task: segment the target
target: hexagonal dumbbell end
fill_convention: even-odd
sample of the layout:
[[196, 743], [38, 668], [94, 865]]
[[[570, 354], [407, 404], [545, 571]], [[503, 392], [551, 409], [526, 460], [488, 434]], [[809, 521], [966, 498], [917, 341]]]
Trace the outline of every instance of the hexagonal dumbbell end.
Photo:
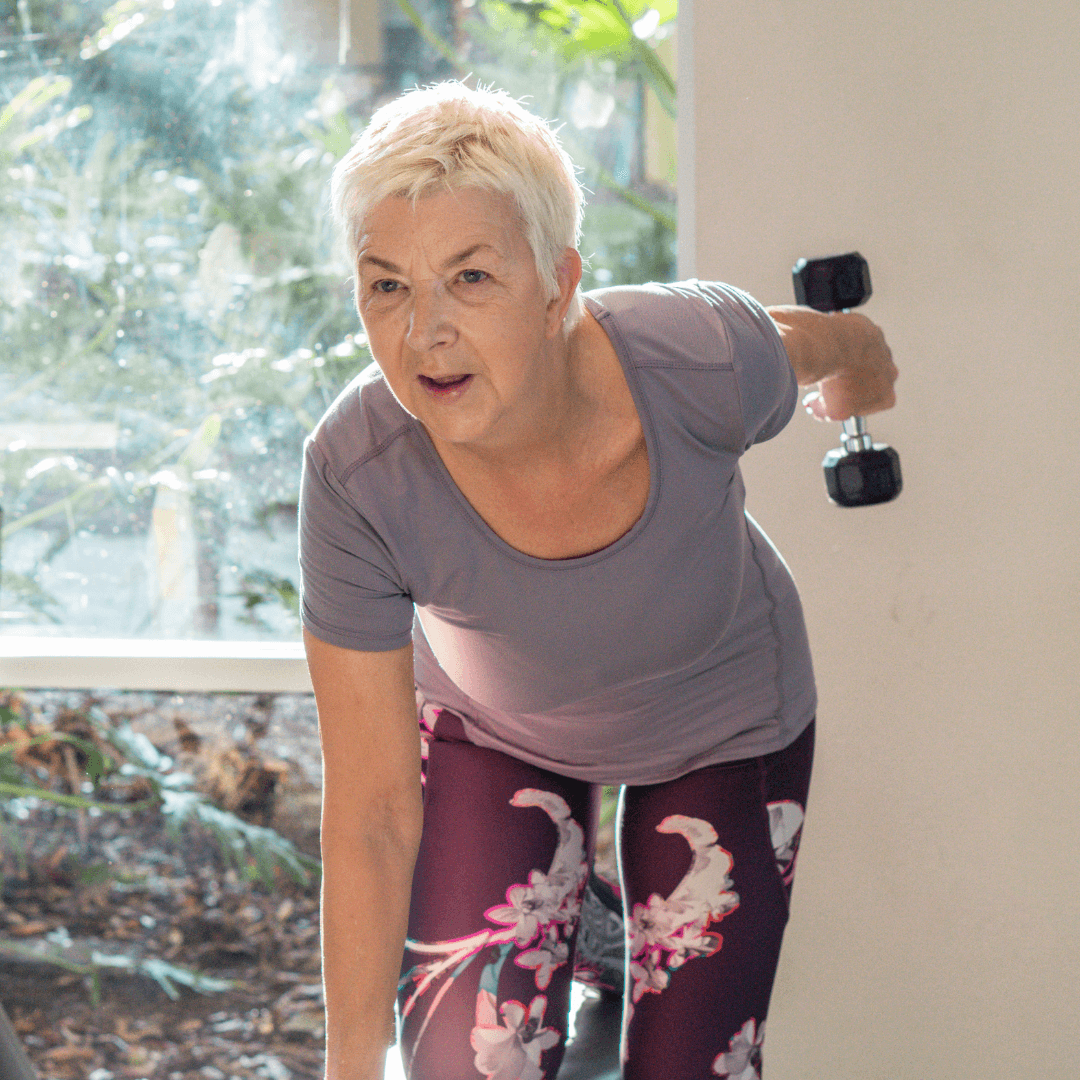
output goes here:
[[898, 496], [902, 489], [902, 477], [899, 456], [893, 448], [877, 442], [868, 448], [852, 451], [842, 447], [829, 451], [822, 462], [828, 495], [833, 502], [845, 507], [873, 505], [890, 501]]
[[[823, 461], [827, 493], [833, 502], [844, 507], [866, 506], [890, 501], [898, 496], [903, 488], [899, 456], [890, 446], [872, 441], [862, 417], [856, 416], [843, 422], [842, 446], [827, 453]], [[813, 260], [800, 259], [792, 270], [796, 302], [823, 312], [846, 311], [865, 302], [872, 292], [868, 262], [857, 252]]]

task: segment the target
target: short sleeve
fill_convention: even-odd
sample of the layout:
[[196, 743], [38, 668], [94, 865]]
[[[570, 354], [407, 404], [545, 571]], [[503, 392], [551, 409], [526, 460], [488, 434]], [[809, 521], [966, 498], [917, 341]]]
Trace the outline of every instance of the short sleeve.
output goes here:
[[739, 393], [745, 436], [745, 448], [772, 438], [784, 428], [794, 413], [798, 396], [798, 384], [776, 325], [760, 303], [748, 294], [732, 286], [716, 282], [696, 282], [703, 297], [719, 318], [727, 335]]
[[406, 646], [412, 637], [413, 603], [385, 543], [353, 503], [314, 440], [309, 438], [305, 446], [299, 510], [299, 549], [302, 623], [314, 636], [329, 644], [362, 651], [388, 651]]

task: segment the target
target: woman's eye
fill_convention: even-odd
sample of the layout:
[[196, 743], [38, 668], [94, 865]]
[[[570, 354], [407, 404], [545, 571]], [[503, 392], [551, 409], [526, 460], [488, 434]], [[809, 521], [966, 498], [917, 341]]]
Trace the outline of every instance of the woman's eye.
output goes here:
[[374, 286], [375, 291], [381, 293], [386, 294], [395, 292], [399, 283], [392, 280], [384, 279], [376, 282]]
[[462, 280], [469, 284], [477, 284], [487, 278], [486, 272], [473, 269], [464, 271], [461, 275]]

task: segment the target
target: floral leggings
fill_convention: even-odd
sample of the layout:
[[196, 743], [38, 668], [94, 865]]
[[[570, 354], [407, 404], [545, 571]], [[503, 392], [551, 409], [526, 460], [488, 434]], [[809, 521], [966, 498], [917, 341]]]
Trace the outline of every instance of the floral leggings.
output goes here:
[[[601, 787], [561, 776], [467, 741], [460, 716], [418, 700], [424, 748], [424, 831], [414, 877], [409, 929], [398, 995], [400, 1050], [409, 1080], [554, 1080], [563, 1056], [585, 888], [593, 858]], [[760, 1080], [765, 1020], [785, 926], [811, 771], [814, 723], [794, 743], [777, 753], [700, 769], [667, 783], [623, 788], [618, 817], [619, 855], [627, 956], [621, 1055], [624, 1080]]]

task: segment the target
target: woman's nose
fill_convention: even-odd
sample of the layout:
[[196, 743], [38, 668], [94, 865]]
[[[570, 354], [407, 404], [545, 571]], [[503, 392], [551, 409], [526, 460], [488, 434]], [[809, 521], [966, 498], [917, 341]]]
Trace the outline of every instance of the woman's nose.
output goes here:
[[440, 287], [417, 286], [413, 292], [406, 339], [409, 347], [417, 351], [426, 351], [437, 345], [452, 343], [456, 334], [450, 316], [448, 298]]

